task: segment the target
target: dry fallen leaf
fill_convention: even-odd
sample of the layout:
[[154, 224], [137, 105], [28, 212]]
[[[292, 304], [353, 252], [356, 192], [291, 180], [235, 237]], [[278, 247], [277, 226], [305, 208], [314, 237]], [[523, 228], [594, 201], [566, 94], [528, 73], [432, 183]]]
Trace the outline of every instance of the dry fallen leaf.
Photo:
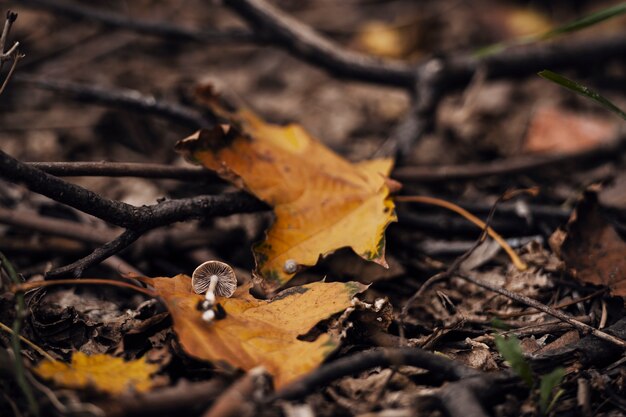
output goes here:
[[33, 370], [43, 378], [52, 380], [59, 385], [69, 388], [84, 388], [91, 387], [110, 394], [119, 394], [129, 389], [139, 392], [146, 392], [154, 385], [150, 376], [158, 370], [158, 365], [146, 363], [145, 358], [130, 361], [104, 354], [93, 355], [89, 356], [81, 352], [74, 352], [70, 364], [59, 361], [42, 360]]
[[367, 22], [360, 28], [355, 40], [356, 46], [360, 49], [371, 54], [391, 58], [404, 58], [416, 52], [421, 42], [424, 43], [424, 36], [425, 28], [422, 20], [418, 18], [408, 18], [401, 22], [390, 23], [382, 21], [373, 21]]
[[285, 290], [269, 301], [256, 299], [249, 294], [250, 286], [241, 286], [231, 298], [217, 298], [226, 312], [226, 318], [208, 323], [204, 322], [196, 306], [203, 297], [192, 292], [190, 277], [182, 275], [172, 278], [160, 278], [144, 279], [145, 282], [153, 286], [165, 303], [172, 316], [175, 331], [184, 350], [192, 356], [219, 364], [223, 362], [247, 371], [262, 364], [274, 377], [274, 383], [278, 387], [316, 368], [337, 346], [337, 341], [327, 334], [323, 334], [312, 342], [300, 341], [298, 336], [306, 333], [320, 321], [349, 307], [354, 296], [368, 287], [358, 283], [328, 283], [320, 282]]
[[615, 138], [616, 130], [616, 124], [610, 120], [603, 118], [579, 114], [556, 107], [542, 107], [535, 112], [529, 126], [524, 145], [524, 152], [575, 152], [596, 147], [604, 143], [608, 143]]
[[612, 295], [626, 297], [626, 243], [607, 220], [596, 200], [596, 195], [589, 192], [585, 199], [579, 204], [573, 217], [567, 225], [567, 234], [560, 249], [561, 256], [566, 266], [579, 281], [596, 285], [604, 285], [609, 287]]
[[271, 293], [291, 279], [300, 268], [316, 264], [319, 258], [343, 247], [350, 247], [363, 258], [387, 266], [384, 256], [385, 244], [384, 232], [388, 224], [396, 220], [394, 208], [385, 179], [392, 167], [392, 159], [379, 159], [353, 164], [334, 153], [308, 134], [302, 127], [294, 124], [282, 126], [265, 123], [249, 111], [240, 111], [236, 114], [218, 111], [230, 118], [231, 126], [218, 126], [212, 130], [202, 130], [178, 143], [177, 149], [189, 159], [217, 172], [220, 176], [247, 190], [274, 207], [276, 219], [265, 240], [254, 248], [256, 263], [255, 277], [264, 291]]

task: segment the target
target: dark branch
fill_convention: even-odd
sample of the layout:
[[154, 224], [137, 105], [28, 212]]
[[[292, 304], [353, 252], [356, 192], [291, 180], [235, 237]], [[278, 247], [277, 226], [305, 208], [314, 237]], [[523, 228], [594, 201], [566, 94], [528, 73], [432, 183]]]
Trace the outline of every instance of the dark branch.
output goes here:
[[33, 191], [92, 215], [113, 224], [123, 227], [132, 227], [139, 224], [139, 208], [125, 203], [106, 199], [93, 192], [74, 184], [69, 183], [35, 168], [30, 167], [16, 160], [0, 150], [0, 176], [10, 181], [23, 184], [28, 188]]
[[175, 103], [157, 99], [152, 96], [142, 94], [134, 90], [93, 86], [92, 85], [41, 77], [19, 75], [14, 77], [14, 81], [31, 84], [43, 89], [67, 94], [78, 100], [127, 109], [145, 114], [150, 114], [166, 118], [192, 129], [197, 129], [211, 127], [214, 123], [213, 119], [192, 108]]
[[49, 174], [60, 177], [77, 176], [129, 177], [155, 178], [189, 180], [199, 180], [220, 181], [216, 174], [206, 169], [190, 167], [179, 167], [162, 164], [142, 163], [112, 162], [26, 162], [28, 166], [39, 169]]
[[463, 165], [437, 166], [406, 166], [395, 169], [392, 174], [393, 179], [404, 182], [439, 182], [453, 180], [467, 180], [498, 175], [511, 175], [534, 171], [538, 169], [588, 161], [597, 164], [602, 163], [608, 159], [619, 157], [621, 148], [625, 145], [623, 138], [617, 138], [609, 143], [593, 148], [565, 154], [531, 155], [506, 158], [485, 163], [475, 163]]
[[[117, 201], [104, 198], [93, 192], [74, 184], [65, 181], [16, 160], [0, 150], [0, 176], [13, 182], [23, 184], [29, 189], [113, 224], [126, 228], [126, 232], [116, 239], [106, 244], [84, 259], [62, 269], [63, 274], [70, 271], [82, 272], [83, 269], [116, 253], [127, 246], [148, 230], [176, 222], [212, 216], [223, 216], [236, 213], [248, 213], [267, 209], [266, 205], [247, 193], [235, 193], [213, 196], [208, 195], [176, 200], [167, 200], [154, 205], [138, 207]], [[54, 275], [58, 276], [60, 272], [56, 271]]]
[[311, 373], [284, 387], [276, 393], [272, 399], [292, 400], [300, 398], [320, 387], [340, 378], [358, 373], [378, 366], [400, 366], [404, 365], [422, 368], [435, 373], [440, 377], [450, 380], [458, 380], [462, 378], [478, 375], [479, 372], [466, 366], [443, 357], [417, 348], [391, 348], [353, 354], [322, 366]]
[[602, 65], [609, 61], [622, 60], [626, 59], [626, 32], [622, 34], [592, 38], [584, 38], [562, 42], [549, 43], [545, 42], [507, 50], [500, 53], [480, 58], [469, 56], [454, 57], [447, 60], [444, 70], [447, 89], [451, 90], [465, 85], [473, 76], [479, 68], [485, 70], [488, 78], [504, 78], [526, 77], [546, 68], [559, 69], [583, 65], [587, 66], [591, 63], [596, 66]]
[[49, 271], [46, 275], [47, 278], [54, 278], [64, 276], [68, 274], [72, 274], [76, 277], [80, 277], [85, 269], [104, 260], [126, 248], [140, 237], [142, 233], [141, 232], [129, 229], [113, 240], [96, 249], [89, 255], [71, 264]]
[[414, 78], [414, 71], [412, 65], [396, 61], [390, 61], [377, 58], [346, 49], [326, 38], [308, 26], [262, 0], [226, 0], [225, 4], [237, 12], [261, 33], [268, 36], [271, 40], [307, 62], [324, 68], [335, 75], [352, 79], [396, 86], [412, 87]]
[[0, 207], [0, 223], [10, 225], [21, 227], [26, 229], [91, 243], [104, 244], [108, 241], [113, 239], [121, 232], [112, 230], [108, 228], [95, 228], [91, 225], [87, 225], [51, 217], [46, 217], [39, 215], [36, 211], [23, 209], [17, 210], [7, 209]]
[[165, 38], [169, 40], [188, 41], [221, 44], [228, 42], [254, 42], [260, 40], [257, 35], [245, 29], [232, 29], [220, 31], [216, 30], [195, 30], [174, 25], [163, 22], [157, 22], [132, 18], [113, 12], [87, 7], [77, 4], [60, 0], [21, 0], [19, 5], [47, 10], [57, 14], [77, 19], [83, 19], [116, 28], [134, 31], [138, 33]]
[[377, 155], [403, 158], [408, 155], [416, 139], [422, 136], [431, 127], [437, 107], [444, 90], [443, 78], [443, 62], [437, 59], [433, 59], [420, 66], [416, 73], [417, 79], [414, 89], [411, 106], [404, 117], [393, 130], [389, 138], [378, 151]]

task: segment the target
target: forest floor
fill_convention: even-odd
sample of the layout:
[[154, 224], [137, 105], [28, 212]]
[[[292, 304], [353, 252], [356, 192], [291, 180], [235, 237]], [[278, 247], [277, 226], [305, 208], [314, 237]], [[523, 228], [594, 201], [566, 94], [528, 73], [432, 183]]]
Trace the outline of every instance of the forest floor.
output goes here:
[[[109, 1], [106, 5], [53, 0], [1, 1], [2, 9], [17, 12], [5, 50], [16, 40], [23, 55], [0, 98], [0, 249], [25, 283], [12, 283], [6, 262], [2, 263], [0, 306], [0, 415], [85, 415], [127, 416], [156, 415], [414, 416], [626, 415], [626, 305], [626, 187], [624, 122], [596, 103], [537, 76], [538, 70], [551, 69], [593, 88], [622, 108], [626, 108], [626, 33], [624, 16], [549, 40], [508, 47], [489, 55], [473, 55], [485, 47], [551, 29], [617, 3], [613, 2], [569, 1], [542, 2], [429, 0], [271, 1], [293, 22], [313, 27], [320, 38], [332, 40], [332, 49], [309, 51], [305, 29], [281, 35], [245, 8], [257, 0]], [[302, 268], [281, 290], [319, 282], [368, 284], [347, 305], [324, 314], [296, 337], [310, 344], [326, 336], [336, 344], [311, 368], [284, 383], [271, 368], [305, 358], [283, 357], [269, 366], [276, 390], [247, 365], [226, 366], [190, 352], [166, 294], [159, 299], [113, 285], [40, 285], [54, 278], [101, 278], [145, 287], [143, 277], [190, 275], [203, 261], [220, 260], [232, 266], [243, 289], [251, 282], [255, 264], [252, 246], [263, 239], [274, 218], [268, 206], [239, 193], [234, 185], [192, 165], [174, 148], [178, 141], [224, 120], [206, 99], [207, 88], [238, 108], [248, 108], [266, 122], [298, 125], [350, 162], [393, 156], [395, 164], [387, 183], [394, 196], [398, 221], [390, 224], [382, 240], [389, 269], [360, 258], [350, 249], [333, 248], [311, 268]], [[121, 358], [153, 365], [148, 389], [108, 390], [90, 378], [112, 364], [90, 365], [64, 382], [41, 371], [40, 361], [71, 362], [79, 351], [91, 357]], [[127, 219], [111, 208], [48, 179], [38, 168], [111, 200], [142, 208], [170, 202], [182, 204], [161, 219], [152, 211]], [[500, 234], [517, 255], [512, 257], [475, 225], [442, 205], [441, 200], [467, 209]], [[203, 195], [229, 195], [212, 213], [184, 209], [184, 203]], [[73, 265], [124, 232], [129, 241], [96, 261]], [[68, 173], [78, 165], [24, 165], [19, 162], [90, 162], [102, 162]], [[129, 166], [113, 167], [112, 162], [143, 164], [158, 174], [128, 173]], [[11, 325], [40, 350], [22, 342], [17, 362]], [[382, 70], [380, 76], [346, 51], [356, 51]], [[436, 204], [410, 203], [407, 196], [437, 197]], [[346, 54], [338, 65], [323, 52]], [[86, 17], [89, 9], [110, 13]], [[10, 62], [5, 62], [1, 80], [6, 78]], [[110, 377], [123, 389], [127, 381]], [[187, 28], [176, 37], [172, 28]], [[301, 320], [292, 306], [293, 321]]]

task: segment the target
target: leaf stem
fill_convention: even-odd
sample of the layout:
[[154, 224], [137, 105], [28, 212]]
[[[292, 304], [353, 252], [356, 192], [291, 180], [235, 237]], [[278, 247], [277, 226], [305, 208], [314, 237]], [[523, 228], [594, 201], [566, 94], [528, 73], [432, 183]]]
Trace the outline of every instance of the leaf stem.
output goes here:
[[528, 267], [502, 237], [484, 222], [463, 208], [455, 204], [438, 198], [423, 196], [396, 196], [393, 201], [400, 202], [411, 202], [432, 205], [445, 208], [454, 212], [462, 216], [482, 229], [486, 228], [487, 234], [497, 242], [498, 242], [508, 255], [515, 266], [518, 270], [523, 271], [527, 269]]
[[13, 287], [13, 292], [24, 292], [32, 289], [52, 286], [57, 285], [108, 285], [132, 289], [150, 297], [156, 297], [159, 295], [154, 291], [128, 283], [106, 279], [91, 278], [89, 279], [64, 279], [48, 281], [40, 281], [24, 283], [19, 283]]

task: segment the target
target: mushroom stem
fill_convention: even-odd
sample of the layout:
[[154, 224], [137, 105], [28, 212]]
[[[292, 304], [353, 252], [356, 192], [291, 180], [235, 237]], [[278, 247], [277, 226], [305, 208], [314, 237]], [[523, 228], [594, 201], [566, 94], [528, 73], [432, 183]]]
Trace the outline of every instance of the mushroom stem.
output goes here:
[[207, 292], [209, 292], [214, 293], [218, 282], [219, 278], [216, 274], [210, 276], [210, 281], [209, 286]]
[[219, 278], [217, 275], [213, 274], [210, 278], [209, 286], [206, 293], [205, 298], [210, 304], [212, 307], [215, 302], [215, 291]]

